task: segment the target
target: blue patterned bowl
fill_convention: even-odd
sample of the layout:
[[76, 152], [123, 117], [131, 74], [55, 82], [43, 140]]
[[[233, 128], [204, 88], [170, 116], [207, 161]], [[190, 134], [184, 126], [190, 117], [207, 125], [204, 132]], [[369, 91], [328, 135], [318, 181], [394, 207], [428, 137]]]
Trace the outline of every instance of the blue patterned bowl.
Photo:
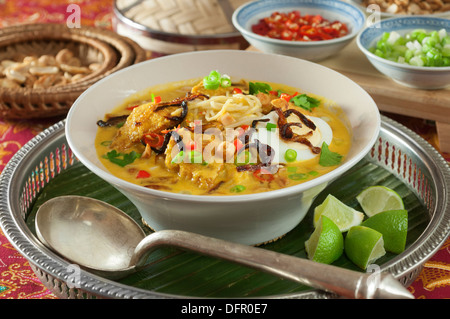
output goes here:
[[408, 16], [388, 19], [379, 21], [365, 28], [358, 36], [356, 41], [359, 48], [376, 69], [383, 74], [391, 78], [398, 83], [409, 87], [421, 89], [441, 89], [450, 86], [450, 67], [422, 67], [399, 63], [384, 59], [370, 52], [369, 49], [374, 46], [381, 37], [384, 32], [390, 32], [395, 31], [402, 35], [417, 29], [424, 29], [428, 31], [435, 30], [445, 29], [450, 33], [450, 19], [420, 16]]
[[[235, 11], [232, 17], [232, 22], [235, 27], [252, 46], [264, 52], [286, 55], [304, 59], [311, 61], [320, 61], [339, 53], [341, 49], [351, 42], [352, 40], [364, 26], [366, 18], [362, 10], [351, 4], [342, 1], [330, 0], [259, 0], [244, 4]], [[299, 10], [302, 15], [309, 14], [320, 14], [326, 19], [333, 21], [336, 20], [346, 23], [349, 29], [349, 34], [343, 37], [329, 40], [305, 42], [299, 41], [290, 41], [275, 39], [258, 35], [251, 30], [252, 25], [258, 23], [260, 19], [271, 15], [274, 11], [283, 12], [289, 12], [293, 10]]]

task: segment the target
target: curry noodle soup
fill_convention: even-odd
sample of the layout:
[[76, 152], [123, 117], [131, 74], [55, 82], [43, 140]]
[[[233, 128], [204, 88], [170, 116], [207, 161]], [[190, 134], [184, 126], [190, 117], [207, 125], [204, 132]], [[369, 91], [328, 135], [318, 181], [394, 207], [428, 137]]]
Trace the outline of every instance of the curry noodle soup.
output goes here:
[[117, 177], [144, 187], [170, 192], [197, 195], [232, 195], [264, 192], [292, 186], [316, 178], [334, 169], [343, 161], [351, 146], [351, 133], [344, 113], [333, 101], [282, 84], [233, 79], [216, 71], [212, 72], [203, 78], [161, 85], [149, 89], [131, 97], [97, 123], [98, 129], [95, 143], [98, 156], [107, 169]]

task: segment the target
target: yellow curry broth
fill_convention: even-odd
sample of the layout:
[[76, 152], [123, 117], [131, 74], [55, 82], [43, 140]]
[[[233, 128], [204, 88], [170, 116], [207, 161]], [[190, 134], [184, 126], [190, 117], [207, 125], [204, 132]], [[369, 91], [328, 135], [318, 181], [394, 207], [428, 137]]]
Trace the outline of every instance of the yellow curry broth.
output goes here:
[[[105, 167], [114, 175], [129, 182], [154, 189], [178, 193], [184, 193], [196, 195], [230, 195], [258, 193], [296, 185], [315, 178], [331, 171], [338, 166], [324, 167], [319, 164], [319, 156], [307, 160], [281, 165], [275, 174], [269, 176], [249, 171], [238, 172], [234, 163], [181, 163], [177, 169], [168, 168], [164, 154], [156, 155], [153, 151], [150, 156], [142, 156], [124, 167], [119, 166], [104, 158], [105, 154], [111, 151], [111, 143], [114, 139], [118, 131], [118, 127], [99, 127], [95, 143], [98, 156]], [[333, 139], [328, 149], [345, 157], [351, 146], [351, 135], [344, 114], [340, 108], [324, 98], [307, 94], [321, 100], [321, 106], [314, 108], [311, 112], [301, 109], [302, 114], [323, 118], [333, 131]], [[112, 111], [108, 116], [131, 113], [125, 109], [131, 105], [151, 100], [151, 95], [162, 97], [162, 101], [169, 101], [183, 96], [188, 92], [198, 83], [198, 78], [190, 81], [176, 82], [151, 88], [143, 94], [132, 96], [121, 105]], [[274, 83], [269, 83], [274, 90], [280, 90], [292, 94], [300, 90]], [[138, 154], [144, 153], [145, 147], [142, 143], [134, 143], [126, 152], [134, 151]], [[137, 178], [140, 171], [148, 172], [150, 176]], [[186, 120], [194, 121], [193, 115], [188, 113]]]

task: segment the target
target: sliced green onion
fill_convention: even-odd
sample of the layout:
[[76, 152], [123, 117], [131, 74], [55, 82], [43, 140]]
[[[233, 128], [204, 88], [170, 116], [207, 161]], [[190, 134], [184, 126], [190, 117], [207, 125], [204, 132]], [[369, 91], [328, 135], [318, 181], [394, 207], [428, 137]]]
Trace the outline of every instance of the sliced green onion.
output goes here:
[[230, 87], [232, 83], [230, 77], [227, 75], [221, 75], [218, 71], [212, 70], [209, 75], [203, 78], [203, 84], [206, 89], [215, 90], [219, 88], [221, 86], [225, 88]]
[[285, 153], [285, 157], [284, 155], [286, 161], [289, 162], [294, 162], [297, 158], [297, 153], [296, 151], [292, 149], [288, 149]]
[[448, 45], [450, 42], [450, 37], [445, 28], [428, 32], [422, 29], [417, 29], [410, 32], [403, 36], [395, 31], [383, 33], [379, 41], [369, 51], [382, 58], [399, 63], [404, 63], [415, 66], [436, 67], [450, 66], [450, 48]]
[[184, 151], [181, 151], [174, 156], [171, 162], [173, 164], [179, 164], [183, 162], [184, 158]]
[[266, 125], [266, 129], [270, 131], [277, 128], [277, 125], [273, 123], [267, 123]]
[[216, 82], [212, 81], [207, 78], [204, 78], [203, 83], [205, 88], [211, 90], [215, 90], [219, 88], [220, 84], [220, 82]]
[[100, 143], [102, 146], [110, 146], [112, 143], [112, 141], [108, 140], [109, 141], [104, 141]]
[[225, 75], [221, 77], [220, 81], [220, 85], [225, 88], [230, 87], [231, 85], [231, 81], [230, 77], [229, 77]]
[[244, 165], [251, 164], [252, 162], [252, 156], [251, 152], [247, 151], [243, 151], [237, 155], [235, 164], [238, 166], [242, 166]]
[[287, 172], [292, 173], [296, 173], [297, 171], [297, 167], [295, 166], [288, 166], [287, 168]]
[[189, 153], [190, 163], [203, 163], [202, 157], [202, 153], [198, 151], [193, 150]]
[[287, 175], [289, 176], [287, 177], [293, 180], [303, 180], [308, 178], [308, 175], [303, 173], [296, 173], [294, 174]]
[[245, 186], [241, 185], [236, 185], [234, 186], [229, 190], [234, 193], [238, 193], [243, 192], [246, 188]]

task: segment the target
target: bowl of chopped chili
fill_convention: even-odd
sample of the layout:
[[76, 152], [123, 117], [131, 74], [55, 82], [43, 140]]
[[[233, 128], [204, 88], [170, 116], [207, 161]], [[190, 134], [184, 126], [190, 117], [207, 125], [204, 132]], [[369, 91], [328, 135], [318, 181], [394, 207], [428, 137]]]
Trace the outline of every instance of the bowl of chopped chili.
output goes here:
[[356, 37], [365, 24], [366, 18], [364, 14], [358, 7], [343, 1], [327, 0], [259, 0], [244, 4], [237, 9], [232, 16], [232, 20], [235, 27], [251, 45], [257, 49], [267, 53], [273, 53], [291, 56], [312, 61], [320, 61], [337, 54]]

